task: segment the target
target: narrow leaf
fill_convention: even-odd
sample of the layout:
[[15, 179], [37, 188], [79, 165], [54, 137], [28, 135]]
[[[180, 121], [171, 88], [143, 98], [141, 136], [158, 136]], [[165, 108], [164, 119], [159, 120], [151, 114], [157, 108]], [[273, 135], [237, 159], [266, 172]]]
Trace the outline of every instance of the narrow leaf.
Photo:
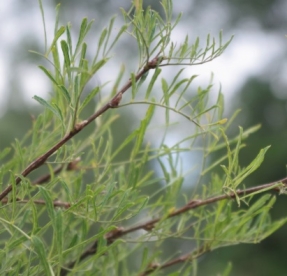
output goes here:
[[76, 55], [80, 46], [83, 41], [84, 38], [86, 34], [87, 24], [88, 20], [87, 18], [83, 18], [82, 22], [81, 23], [80, 31], [78, 40], [76, 46], [75, 52], [74, 55]]
[[69, 54], [69, 48], [67, 42], [64, 40], [61, 41], [61, 46], [64, 57], [64, 60], [65, 66], [68, 70], [70, 67], [70, 63], [71, 65]]
[[133, 73], [132, 72], [131, 76], [130, 80], [131, 78], [132, 88], [132, 101], [135, 97], [137, 92], [137, 88], [136, 83], [135, 74]]
[[67, 38], [68, 47], [69, 49], [69, 54], [71, 58], [72, 56], [72, 40], [70, 31], [71, 25], [69, 22], [66, 28]]
[[48, 262], [48, 257], [45, 250], [46, 246], [45, 246], [40, 238], [36, 236], [32, 236], [31, 239], [33, 245], [36, 252], [43, 267], [44, 272], [45, 270], [45, 275], [53, 275], [51, 266], [50, 265]]
[[79, 112], [81, 112], [88, 103], [97, 95], [100, 90], [100, 87], [95, 87], [87, 96], [84, 100], [80, 107]]
[[11, 150], [11, 148], [6, 147], [5, 149], [0, 152], [0, 160], [4, 158], [8, 153], [9, 155], [9, 153]]
[[145, 99], [148, 99], [151, 93], [153, 87], [155, 83], [155, 82], [160, 74], [162, 70], [161, 70], [158, 66], [155, 70], [151, 80], [150, 81], [146, 92]]
[[56, 43], [57, 41], [62, 35], [65, 31], [66, 30], [65, 26], [61, 26], [57, 32], [56, 33], [52, 43], [47, 53], [46, 52], [46, 56], [48, 56], [53, 47]]
[[59, 87], [61, 90], [64, 96], [68, 103], [72, 102], [71, 101], [70, 93], [68, 91], [65, 86], [61, 85]]
[[40, 66], [39, 67], [48, 77], [54, 84], [58, 86], [59, 85], [57, 81], [55, 80], [50, 71], [45, 68], [46, 67]]
[[45, 201], [47, 209], [47, 211], [51, 219], [54, 219], [55, 217], [55, 211], [52, 199], [51, 200], [51, 196], [50, 192], [43, 187], [41, 186], [39, 186], [39, 189], [41, 194]]
[[154, 113], [155, 107], [154, 105], [150, 105], [146, 113], [146, 117], [141, 121], [140, 129], [139, 127], [138, 132], [136, 143], [133, 152], [133, 156], [135, 156], [138, 152], [139, 151], [141, 146], [142, 146], [144, 136], [146, 132], [147, 127]]
[[61, 117], [57, 110], [50, 104], [47, 101], [40, 97], [35, 95], [33, 98], [34, 99], [38, 102], [43, 106], [47, 108], [60, 119], [61, 119]]

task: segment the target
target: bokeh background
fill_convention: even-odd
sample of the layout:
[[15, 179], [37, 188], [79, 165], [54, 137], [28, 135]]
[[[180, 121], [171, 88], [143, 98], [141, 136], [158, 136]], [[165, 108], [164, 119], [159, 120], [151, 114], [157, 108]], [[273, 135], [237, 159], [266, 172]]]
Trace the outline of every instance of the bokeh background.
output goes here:
[[[239, 124], [245, 128], [260, 123], [262, 128], [247, 141], [247, 146], [241, 153], [241, 162], [243, 166], [248, 164], [261, 148], [272, 145], [261, 168], [246, 180], [246, 185], [254, 185], [274, 181], [286, 176], [287, 146], [287, 0], [212, 0], [176, 0], [174, 4], [174, 13], [183, 12], [182, 20], [176, 29], [172, 39], [182, 41], [187, 33], [192, 41], [198, 36], [204, 40], [208, 33], [216, 37], [221, 29], [227, 41], [231, 35], [235, 36], [233, 41], [222, 57], [204, 66], [188, 68], [188, 74], [200, 74], [199, 82], [206, 83], [212, 71], [214, 75], [214, 88], [216, 92], [221, 84], [226, 101], [226, 116], [229, 117], [238, 107], [242, 110], [235, 123], [235, 130]], [[20, 139], [31, 127], [31, 114], [36, 114], [39, 110], [39, 105], [31, 99], [35, 94], [48, 98], [51, 90], [49, 81], [36, 66], [43, 63], [40, 57], [29, 52], [29, 50], [44, 51], [44, 38], [42, 21], [38, 1], [34, 0], [11, 1], [0, 1], [0, 151], [16, 139]], [[286, 257], [287, 253], [287, 225], [260, 244], [254, 245], [242, 245], [220, 249], [205, 256], [199, 262], [199, 275], [220, 275], [229, 260], [234, 266], [231, 275], [261, 276], [278, 275], [287, 275]], [[119, 7], [128, 8], [131, 1], [121, 0], [62, 0], [61, 5], [61, 24], [72, 23], [74, 31], [77, 32], [82, 18], [86, 16], [95, 21], [90, 39], [96, 39], [109, 18], [115, 14], [120, 14]], [[92, 81], [102, 83], [110, 79], [117, 73], [122, 62], [127, 63], [131, 70], [137, 66], [137, 54], [135, 45], [128, 36], [124, 36], [119, 45], [113, 62]], [[53, 31], [56, 5], [59, 1], [43, 0], [49, 40]], [[280, 196], [272, 213], [274, 219], [287, 215], [286, 197]], [[158, 0], [143, 0], [145, 6], [150, 5], [160, 12], [160, 4]], [[127, 125], [120, 127], [129, 130]]]

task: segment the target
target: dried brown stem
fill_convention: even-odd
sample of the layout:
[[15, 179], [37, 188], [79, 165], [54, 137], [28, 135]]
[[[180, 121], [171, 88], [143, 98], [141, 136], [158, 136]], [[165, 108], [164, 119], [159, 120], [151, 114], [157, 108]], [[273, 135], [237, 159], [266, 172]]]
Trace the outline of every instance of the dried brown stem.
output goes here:
[[[22, 179], [21, 177], [25, 177], [33, 171], [43, 165], [48, 158], [59, 149], [72, 138], [84, 128], [88, 125], [98, 117], [108, 110], [108, 109], [117, 107], [122, 95], [130, 88], [132, 84], [131, 78], [117, 93], [109, 102], [104, 105], [91, 116], [85, 120], [75, 125], [73, 129], [66, 135], [57, 143], [46, 152], [40, 156], [31, 163], [22, 171], [21, 176], [16, 177], [15, 182], [18, 186]], [[152, 60], [135, 76], [135, 80], [137, 81], [146, 73], [151, 69], [156, 68], [163, 59], [161, 57], [157, 57]], [[12, 190], [12, 185], [10, 185], [5, 189], [4, 189], [0, 195], [0, 201], [8, 195]]]
[[[281, 183], [286, 187], [287, 185], [287, 176], [286, 178], [270, 183], [260, 185], [242, 190], [237, 190], [236, 193], [227, 194], [223, 194], [218, 196], [211, 197], [203, 200], [192, 200], [182, 207], [170, 213], [166, 218], [167, 219], [183, 214], [192, 209], [195, 209], [199, 207], [217, 202], [222, 200], [233, 199], [237, 196], [249, 195], [256, 192], [263, 191], [270, 188], [276, 184]], [[129, 233], [134, 232], [141, 229], [148, 231], [152, 230], [159, 221], [163, 220], [162, 216], [136, 225], [128, 228], [117, 228], [106, 235], [106, 239], [108, 245], [112, 243], [117, 239]], [[96, 253], [98, 245], [97, 239], [80, 257], [79, 261], [81, 261], [87, 257]], [[65, 268], [62, 268], [60, 275], [64, 276], [68, 274], [70, 269], [72, 269], [76, 263], [76, 260], [66, 265]], [[277, 186], [267, 191], [281, 191]], [[161, 269], [170, 265], [165, 264]], [[178, 263], [179, 261], [175, 262]]]

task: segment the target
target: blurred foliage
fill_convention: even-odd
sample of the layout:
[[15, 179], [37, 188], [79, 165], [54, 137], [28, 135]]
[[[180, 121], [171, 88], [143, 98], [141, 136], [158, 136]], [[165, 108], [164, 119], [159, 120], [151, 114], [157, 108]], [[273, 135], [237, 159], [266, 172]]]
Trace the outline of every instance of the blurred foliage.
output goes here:
[[[267, 30], [273, 30], [277, 31], [280, 29], [284, 30], [284, 25], [285, 27], [287, 22], [286, 13], [286, 2], [281, 0], [255, 0], [251, 1], [247, 0], [234, 0], [230, 1], [226, 0], [217, 0], [212, 2], [219, 8], [217, 9], [223, 9], [226, 13], [226, 17], [228, 20], [224, 25], [226, 29], [232, 29], [236, 26], [245, 22], [249, 20], [256, 21], [260, 26]], [[201, 10], [208, 9], [208, 5], [210, 4], [210, 0], [195, 0], [193, 5], [189, 6], [191, 13], [200, 13]]]

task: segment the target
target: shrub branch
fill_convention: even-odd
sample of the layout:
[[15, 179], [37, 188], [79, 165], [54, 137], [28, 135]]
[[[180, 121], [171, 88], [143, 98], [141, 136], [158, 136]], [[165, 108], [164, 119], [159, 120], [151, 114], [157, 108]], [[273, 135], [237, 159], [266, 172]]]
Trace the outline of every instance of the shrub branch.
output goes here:
[[[249, 188], [241, 190], [236, 190], [236, 193], [224, 194], [217, 196], [212, 197], [202, 200], [192, 200], [182, 207], [175, 210], [169, 214], [166, 218], [167, 219], [178, 216], [191, 210], [199, 207], [217, 202], [222, 200], [226, 200], [233, 199], [239, 196], [244, 196], [254, 194], [258, 192], [266, 191], [270, 191], [274, 190], [280, 192], [287, 186], [287, 177], [277, 181], [273, 182], [256, 186]], [[154, 219], [126, 228], [120, 227], [115, 228], [114, 230], [108, 233], [105, 237], [108, 245], [112, 244], [115, 240], [137, 230], [142, 230], [151, 231], [159, 221], [163, 220], [162, 216]], [[98, 241], [96, 240], [88, 249], [83, 252], [79, 259], [71, 262], [61, 269], [60, 276], [65, 276], [74, 267], [76, 263], [83, 260], [87, 257], [96, 253], [98, 246]], [[179, 257], [177, 261], [175, 260], [171, 261], [167, 263], [154, 268], [153, 270], [157, 269], [161, 269], [183, 261], [180, 260], [189, 260], [190, 256], [194, 256], [194, 253], [189, 253], [183, 257]], [[143, 273], [142, 275], [147, 275], [153, 271], [150, 269]]]
[[[26, 199], [16, 198], [16, 202], [20, 203], [25, 204], [29, 203], [31, 200], [34, 204], [39, 205], [46, 205], [46, 201], [42, 200], [34, 200]], [[64, 201], [55, 200], [57, 201], [53, 201], [53, 206], [55, 207], [59, 207], [67, 209], [71, 207], [71, 203], [67, 202], [62, 202]], [[2, 205], [3, 204], [7, 204], [12, 201], [10, 200], [6, 197], [1, 200]]]
[[[116, 94], [109, 102], [104, 105], [97, 111], [87, 119], [81, 122], [76, 124], [70, 132], [66, 135], [56, 144], [46, 152], [40, 156], [31, 163], [22, 171], [21, 176], [16, 177], [15, 181], [15, 185], [19, 185], [22, 181], [22, 177], [25, 177], [38, 168], [43, 165], [50, 156], [58, 150], [84, 128], [101, 115], [109, 109], [118, 107], [120, 101], [122, 96], [132, 85], [132, 80], [130, 79]], [[135, 81], [137, 81], [145, 74], [151, 69], [155, 68], [162, 62], [163, 58], [158, 56], [147, 63], [144, 67], [135, 77]], [[8, 185], [8, 187], [1, 192], [0, 197], [0, 201], [8, 195], [12, 190], [13, 185]]]
[[145, 276], [150, 274], [154, 272], [155, 271], [161, 270], [168, 267], [188, 261], [191, 262], [209, 251], [210, 251], [209, 247], [207, 246], [203, 246], [193, 251], [186, 254], [180, 256], [162, 264], [155, 263], [151, 263], [147, 269], [138, 276]]

